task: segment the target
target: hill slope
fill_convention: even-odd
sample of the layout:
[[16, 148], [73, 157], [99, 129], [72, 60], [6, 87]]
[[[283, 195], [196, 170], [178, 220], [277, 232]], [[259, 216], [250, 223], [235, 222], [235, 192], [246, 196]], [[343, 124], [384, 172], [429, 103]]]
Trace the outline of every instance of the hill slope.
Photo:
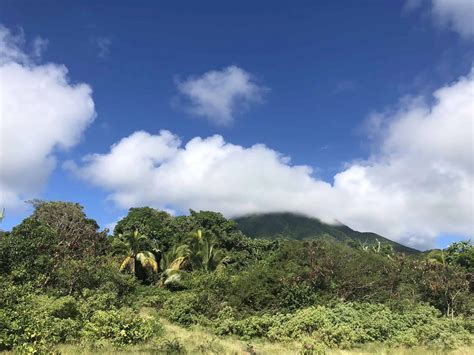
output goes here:
[[382, 243], [391, 244], [396, 251], [408, 253], [418, 253], [419, 251], [400, 244], [383, 237], [374, 233], [360, 232], [353, 230], [347, 226], [343, 225], [332, 225], [324, 223], [317, 219], [296, 214], [290, 213], [270, 213], [266, 214], [257, 214], [240, 217], [235, 219], [240, 230], [250, 237], [259, 238], [268, 238], [273, 239], [282, 237], [295, 240], [314, 239], [329, 236], [341, 241], [345, 241], [352, 240], [357, 242], [368, 243], [376, 242], [377, 239]]

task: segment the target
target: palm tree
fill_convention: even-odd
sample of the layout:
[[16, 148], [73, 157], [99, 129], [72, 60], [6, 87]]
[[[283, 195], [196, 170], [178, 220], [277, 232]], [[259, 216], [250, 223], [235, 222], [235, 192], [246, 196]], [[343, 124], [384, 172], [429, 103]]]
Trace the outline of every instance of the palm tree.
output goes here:
[[185, 244], [175, 247], [163, 255], [162, 262], [165, 270], [162, 274], [161, 285], [173, 288], [179, 288], [181, 284], [181, 274], [184, 269], [203, 270], [207, 272], [213, 271], [220, 267], [224, 266], [229, 260], [222, 250], [217, 248], [217, 239], [212, 233], [208, 232], [203, 233], [201, 229], [194, 233], [192, 233], [188, 238]]
[[180, 246], [176, 245], [171, 249], [165, 253], [163, 253], [160, 263], [164, 271], [162, 272], [160, 285], [175, 289], [180, 288], [181, 284], [181, 273], [189, 264], [187, 256], [188, 254], [188, 246], [185, 244]]
[[159, 258], [158, 256], [161, 252], [157, 249], [153, 249], [151, 242], [146, 235], [141, 234], [137, 231], [130, 233], [119, 234], [118, 238], [113, 240], [112, 246], [114, 254], [127, 255], [122, 261], [120, 267], [120, 271], [128, 271], [132, 273], [143, 281], [146, 277], [146, 272], [156, 273], [158, 272], [159, 264]]
[[209, 272], [214, 270], [228, 262], [229, 258], [225, 256], [224, 252], [220, 249], [217, 248], [217, 238], [211, 233], [207, 231], [203, 233], [201, 229], [192, 234], [185, 245], [188, 246], [183, 248], [183, 256], [187, 257], [193, 269], [201, 269]]

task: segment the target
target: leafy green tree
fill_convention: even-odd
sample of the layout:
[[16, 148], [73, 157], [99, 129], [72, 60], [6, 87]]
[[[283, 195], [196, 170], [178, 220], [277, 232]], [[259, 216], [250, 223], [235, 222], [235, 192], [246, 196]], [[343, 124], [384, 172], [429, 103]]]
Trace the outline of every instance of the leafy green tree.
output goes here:
[[467, 241], [455, 242], [449, 246], [445, 252], [447, 262], [452, 264], [456, 264], [464, 268], [470, 272], [470, 273], [474, 273], [474, 246], [471, 240]]
[[166, 249], [170, 247], [173, 243], [173, 238], [174, 234], [172, 225], [173, 217], [166, 212], [157, 210], [149, 207], [143, 207], [139, 208], [130, 208], [127, 216], [118, 222], [114, 230], [114, 235], [118, 236], [121, 234], [132, 233], [137, 230], [138, 230], [153, 241], [159, 244], [161, 248]]
[[121, 271], [129, 271], [143, 281], [145, 281], [148, 272], [156, 274], [158, 272], [160, 251], [154, 248], [151, 242], [146, 235], [140, 234], [137, 230], [132, 233], [127, 233], [121, 234], [113, 240], [112, 245], [113, 252], [116, 254], [125, 255], [125, 258], [121, 261], [120, 268]]
[[241, 250], [245, 248], [242, 242], [245, 237], [237, 228], [237, 223], [231, 220], [226, 219], [221, 213], [209, 211], [198, 211], [190, 210], [190, 214], [187, 218], [188, 229], [183, 231], [188, 235], [198, 230], [202, 230], [215, 236], [215, 241], [218, 248], [222, 248], [228, 250]]
[[22, 280], [34, 279], [42, 287], [59, 282], [60, 270], [68, 265], [72, 261], [80, 261], [97, 258], [105, 255], [109, 245], [107, 240], [105, 231], [99, 232], [97, 223], [85, 215], [83, 207], [75, 203], [53, 201], [49, 202], [35, 200], [33, 205], [35, 209], [32, 215], [27, 218], [2, 240], [5, 244], [3, 248], [9, 271]]
[[[466, 271], [457, 265], [451, 265], [447, 263], [443, 257], [440, 262], [433, 258], [423, 261], [419, 267], [421, 271], [416, 282], [423, 298], [442, 311], [448, 316], [452, 317], [457, 313], [462, 311], [463, 306], [467, 306], [470, 298], [472, 302], [472, 297], [470, 297], [469, 283]], [[441, 255], [444, 256], [443, 252]]]

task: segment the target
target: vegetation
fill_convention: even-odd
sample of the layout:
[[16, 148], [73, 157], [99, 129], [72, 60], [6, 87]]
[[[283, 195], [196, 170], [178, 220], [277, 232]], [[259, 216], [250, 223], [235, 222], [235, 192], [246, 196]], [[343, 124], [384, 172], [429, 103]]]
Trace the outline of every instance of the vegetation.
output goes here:
[[146, 281], [149, 273], [158, 273], [159, 258], [157, 257], [162, 253], [158, 250], [153, 248], [151, 243], [147, 236], [138, 234], [140, 233], [136, 229], [133, 233], [127, 232], [124, 234], [119, 234], [118, 237], [113, 239], [112, 246], [113, 251], [117, 254], [124, 254], [125, 256], [120, 265], [120, 271], [129, 271], [142, 281]]
[[281, 238], [253, 239], [242, 234], [238, 223], [225, 219], [220, 213], [191, 211], [189, 216], [172, 217], [168, 213], [148, 208], [134, 208], [117, 225], [112, 236], [99, 230], [96, 222], [86, 217], [81, 206], [73, 203], [34, 201], [35, 212], [11, 231], [0, 236], [0, 350], [27, 353], [76, 353], [80, 349], [100, 353], [119, 351], [149, 353], [286, 353], [319, 354], [344, 349], [404, 349], [469, 349], [474, 339], [474, 303], [473, 290], [474, 247], [470, 241], [454, 243], [447, 249], [421, 253], [399, 247], [382, 239], [357, 239], [326, 234], [313, 239], [301, 238], [280, 231]]
[[380, 242], [391, 247], [397, 251], [408, 253], [417, 253], [418, 251], [400, 244], [392, 241], [374, 233], [355, 231], [344, 225], [332, 225], [323, 223], [317, 219], [291, 213], [272, 213], [268, 214], [258, 214], [241, 217], [236, 219], [239, 228], [246, 234], [253, 237], [274, 239], [277, 238], [284, 238], [300, 240], [312, 239], [328, 237], [341, 241], [346, 242], [350, 241], [356, 244], [369, 245], [374, 245]]

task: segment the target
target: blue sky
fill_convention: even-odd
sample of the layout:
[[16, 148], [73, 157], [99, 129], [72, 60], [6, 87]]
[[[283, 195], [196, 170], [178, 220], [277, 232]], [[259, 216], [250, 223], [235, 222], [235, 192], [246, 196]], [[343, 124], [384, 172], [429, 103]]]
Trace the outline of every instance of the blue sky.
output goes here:
[[[2, 1], [0, 22], [15, 40], [15, 49], [31, 57], [36, 37], [48, 42], [40, 56], [24, 66], [38, 67], [51, 63], [67, 67], [68, 86], [83, 82], [91, 88], [95, 114], [80, 122], [80, 139], [71, 141], [66, 151], [55, 142], [47, 154], [56, 156], [56, 164], [36, 190], [26, 192], [15, 187], [14, 193], [20, 200], [33, 197], [77, 201], [84, 205], [88, 214], [104, 225], [115, 221], [134, 205], [148, 204], [182, 214], [188, 208], [207, 208], [223, 210], [226, 215], [281, 210], [289, 199], [288, 209], [316, 216], [325, 220], [338, 219], [358, 229], [371, 230], [416, 247], [443, 246], [453, 240], [472, 236], [472, 159], [464, 159], [460, 172], [463, 183], [454, 179], [439, 185], [446, 176], [423, 184], [437, 184], [431, 189], [443, 202], [428, 200], [418, 208], [430, 211], [409, 221], [413, 206], [410, 198], [423, 199], [430, 190], [418, 190], [418, 185], [386, 192], [374, 187], [373, 194], [400, 196], [400, 205], [360, 197], [360, 190], [344, 195], [357, 167], [369, 165], [372, 184], [380, 183], [379, 166], [396, 165], [392, 157], [400, 154], [401, 147], [394, 148], [389, 137], [400, 133], [401, 111], [433, 110], [436, 100], [431, 94], [442, 88], [459, 84], [463, 77], [470, 84], [474, 50], [472, 29], [463, 16], [473, 14], [472, 3], [461, 0], [452, 8], [442, 0], [424, 1], [321, 1], [271, 1], [229, 3], [220, 1], [177, 1], [170, 3], [150, 1], [87, 1]], [[245, 175], [245, 171], [260, 164], [236, 164], [242, 176], [229, 187], [218, 186], [219, 193], [205, 201], [196, 191], [205, 189], [214, 171], [222, 173], [219, 181], [226, 180], [228, 160], [214, 169], [201, 171], [202, 184], [194, 182], [184, 189], [192, 198], [169, 192], [179, 188], [168, 182], [182, 172], [182, 166], [165, 177], [131, 180], [136, 184], [151, 184], [149, 192], [137, 191], [127, 185], [134, 164], [126, 168], [114, 158], [112, 162], [80, 161], [87, 154], [108, 154], [112, 146], [140, 129], [158, 140], [162, 129], [168, 130], [184, 144], [196, 137], [207, 138], [217, 134], [228, 144], [247, 149], [239, 159], [250, 161], [261, 153], [249, 149], [257, 143], [266, 145], [267, 153], [277, 152], [291, 158], [291, 162], [276, 160], [266, 173]], [[28, 212], [4, 202], [8, 213], [2, 227], [8, 229], [22, 219]], [[205, 93], [190, 94], [203, 88], [206, 72], [209, 80], [219, 80], [219, 90], [207, 92], [213, 99], [203, 99]], [[450, 123], [454, 137], [461, 124], [473, 118], [468, 105], [460, 114], [460, 121]], [[215, 99], [230, 112], [226, 120], [208, 105]], [[277, 202], [262, 190], [267, 184], [277, 191], [286, 191]], [[90, 171], [102, 169], [118, 176], [114, 181]], [[472, 121], [463, 130], [469, 133], [463, 142], [472, 143]], [[335, 175], [340, 173], [345, 179], [336, 193]], [[244, 195], [249, 188], [259, 192], [234, 201], [235, 194]], [[353, 204], [354, 208], [339, 214], [337, 205]], [[151, 166], [159, 169], [164, 160], [153, 156]], [[326, 204], [336, 194], [334, 205], [326, 209], [312, 206]], [[461, 210], [464, 217], [447, 217], [452, 209]], [[446, 187], [466, 184], [466, 189], [454, 192]], [[437, 165], [439, 155], [433, 147], [429, 155]], [[296, 165], [314, 169], [306, 173], [293, 170]], [[446, 194], [462, 196], [445, 204]], [[431, 175], [428, 171], [421, 171], [409, 179]], [[223, 145], [209, 143], [215, 154]], [[450, 156], [442, 159], [443, 166], [451, 166]], [[423, 104], [414, 103], [419, 96], [426, 98]], [[298, 190], [310, 179], [308, 190]], [[316, 192], [319, 181], [328, 184]], [[244, 81], [237, 90], [234, 79]], [[356, 206], [374, 205], [366, 211]], [[472, 158], [472, 144], [465, 147]], [[166, 162], [179, 161], [174, 154]], [[406, 185], [392, 179], [389, 184]], [[280, 171], [281, 179], [272, 180]], [[408, 220], [399, 226], [399, 219]]]

